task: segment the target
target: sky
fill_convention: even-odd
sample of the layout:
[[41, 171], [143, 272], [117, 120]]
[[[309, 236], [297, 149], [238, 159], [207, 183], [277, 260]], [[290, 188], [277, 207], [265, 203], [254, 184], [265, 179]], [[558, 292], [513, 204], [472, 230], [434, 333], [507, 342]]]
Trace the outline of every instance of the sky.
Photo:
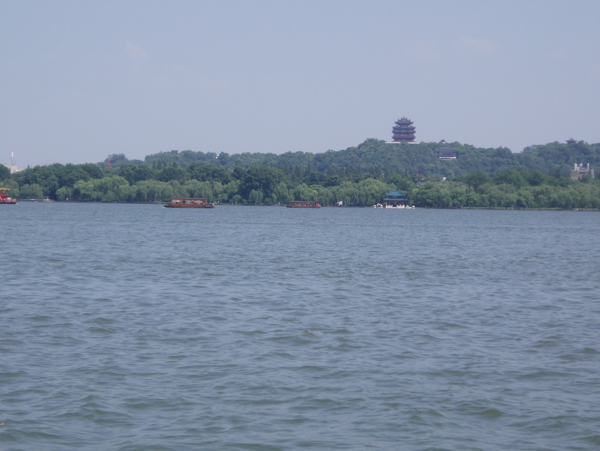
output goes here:
[[3, 0], [0, 4], [0, 163], [9, 165], [12, 151], [20, 167], [48, 164], [98, 162], [117, 152], [135, 160], [162, 151], [190, 149], [205, 152], [322, 152], [356, 146], [369, 138], [391, 141], [393, 123], [404, 115], [414, 121], [417, 141], [437, 142], [443, 139], [483, 147], [508, 147], [515, 153], [530, 145], [572, 139], [600, 143], [600, 0], [409, 1], [395, 0], [210, 1], [158, 0], [47, 1]]

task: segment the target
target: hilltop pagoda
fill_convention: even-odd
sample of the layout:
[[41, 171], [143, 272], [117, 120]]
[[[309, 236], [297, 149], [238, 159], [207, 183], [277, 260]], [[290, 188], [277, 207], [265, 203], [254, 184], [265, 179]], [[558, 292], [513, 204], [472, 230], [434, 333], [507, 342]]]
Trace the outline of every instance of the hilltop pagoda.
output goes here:
[[413, 143], [415, 139], [415, 128], [412, 121], [407, 118], [403, 116], [403, 117], [395, 122], [395, 126], [393, 128], [393, 142], [400, 142], [404, 141]]

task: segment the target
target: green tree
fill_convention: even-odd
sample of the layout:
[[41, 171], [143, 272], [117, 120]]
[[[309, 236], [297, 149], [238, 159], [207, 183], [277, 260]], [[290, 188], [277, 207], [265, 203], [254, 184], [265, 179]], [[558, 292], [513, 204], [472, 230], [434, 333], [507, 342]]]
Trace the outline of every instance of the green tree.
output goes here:
[[240, 192], [242, 196], [248, 199], [251, 191], [260, 191], [264, 194], [262, 195], [271, 197], [275, 188], [284, 178], [283, 172], [279, 169], [265, 166], [252, 166], [247, 170], [240, 186]]
[[519, 188], [527, 184], [527, 182], [523, 176], [522, 172], [518, 170], [514, 169], [505, 169], [498, 174], [494, 178], [494, 182], [498, 185], [505, 184], [512, 185]]
[[87, 181], [80, 180], [74, 184], [72, 194], [73, 198], [77, 200], [88, 201], [106, 202], [129, 201], [135, 199], [136, 190], [130, 186], [128, 182], [123, 177], [117, 176], [109, 176], [101, 179], [95, 179]]
[[44, 194], [42, 188], [39, 184], [26, 184], [20, 187], [20, 195], [22, 199], [40, 199], [44, 198]]
[[257, 205], [263, 202], [264, 195], [261, 189], [255, 190], [253, 188], [249, 194], [248, 198], [249, 202], [254, 204]]
[[56, 196], [57, 200], [62, 200], [62, 201], [70, 199], [74, 198], [73, 197], [73, 188], [65, 186], [66, 187], [59, 188], [56, 192]]
[[468, 185], [472, 187], [476, 190], [482, 185], [490, 183], [491, 179], [483, 170], [479, 169], [477, 171], [471, 172], [464, 177], [464, 182]]
[[5, 166], [1, 164], [0, 165], [0, 180], [8, 179], [10, 176], [10, 169]]
[[201, 181], [217, 181], [223, 184], [228, 184], [231, 180], [231, 174], [227, 169], [198, 162], [192, 162], [188, 168], [190, 178]]
[[156, 172], [148, 166], [144, 165], [134, 165], [128, 164], [119, 167], [118, 175], [124, 178], [132, 185], [140, 181], [152, 179], [156, 177]]
[[173, 187], [168, 183], [155, 180], [146, 180], [138, 182], [135, 186], [135, 192], [134, 199], [139, 202], [167, 201], [172, 197], [174, 197]]
[[415, 188], [415, 183], [407, 177], [403, 175], [399, 174], [394, 174], [386, 178], [386, 182], [390, 183], [395, 185], [396, 189], [398, 189], [407, 192]]
[[286, 204], [290, 202], [290, 195], [289, 190], [285, 182], [280, 182], [275, 188], [272, 193], [273, 203], [277, 203]]
[[159, 171], [156, 178], [160, 181], [167, 182], [174, 180], [181, 182], [187, 179], [188, 173], [184, 169], [177, 167], [172, 166], [168, 166]]

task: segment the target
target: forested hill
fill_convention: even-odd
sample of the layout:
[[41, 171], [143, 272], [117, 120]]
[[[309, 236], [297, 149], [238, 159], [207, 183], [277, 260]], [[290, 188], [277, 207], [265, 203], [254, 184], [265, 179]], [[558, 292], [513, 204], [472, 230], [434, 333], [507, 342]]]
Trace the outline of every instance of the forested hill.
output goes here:
[[600, 179], [593, 180], [590, 173], [575, 182], [568, 177], [574, 163], [589, 163], [594, 169], [600, 168], [600, 145], [581, 142], [566, 144], [554, 143], [527, 148], [522, 153], [514, 154], [507, 148], [481, 149], [457, 143], [443, 144], [458, 154], [456, 160], [440, 160], [434, 155], [439, 143], [390, 144], [374, 139], [370, 139], [356, 147], [317, 154], [299, 152], [280, 154], [243, 153], [231, 155], [188, 151], [157, 153], [142, 160], [129, 160], [123, 155], [112, 155], [105, 162], [97, 163], [38, 166], [13, 174], [0, 164], [0, 183], [11, 190], [11, 195], [16, 198], [112, 202], [146, 202], [165, 201], [172, 197], [205, 197], [211, 202], [243, 204], [284, 204], [292, 200], [313, 200], [325, 205], [345, 205], [366, 206], [381, 202], [386, 192], [398, 189], [406, 192], [409, 202], [421, 207], [551, 208], [572, 209], [577, 208], [600, 209]]
[[[322, 153], [288, 152], [278, 155], [271, 153], [250, 153], [228, 154], [185, 150], [177, 153], [165, 152], [149, 155], [145, 159], [145, 164], [157, 169], [176, 163], [180, 167], [186, 167], [193, 162], [201, 162], [230, 169], [240, 166], [246, 168], [253, 166], [268, 166], [280, 168], [309, 167], [315, 171], [326, 174], [334, 173], [340, 170], [357, 170], [363, 172], [375, 172], [414, 174], [421, 173], [427, 176], [460, 177], [476, 170], [482, 170], [489, 174], [494, 174], [508, 168], [521, 168], [555, 174], [567, 175], [574, 163], [589, 163], [593, 167], [600, 168], [600, 144], [588, 144], [582, 141], [570, 144], [556, 142], [527, 148], [521, 153], [513, 153], [507, 148], [480, 148], [456, 142], [447, 144], [431, 143], [407, 144], [388, 144], [384, 141], [369, 138], [359, 146], [337, 151], [332, 150]], [[457, 160], [444, 161], [435, 158], [434, 150], [440, 147], [449, 147], [457, 152]], [[129, 162], [123, 155], [115, 155], [111, 164], [115, 167]]]

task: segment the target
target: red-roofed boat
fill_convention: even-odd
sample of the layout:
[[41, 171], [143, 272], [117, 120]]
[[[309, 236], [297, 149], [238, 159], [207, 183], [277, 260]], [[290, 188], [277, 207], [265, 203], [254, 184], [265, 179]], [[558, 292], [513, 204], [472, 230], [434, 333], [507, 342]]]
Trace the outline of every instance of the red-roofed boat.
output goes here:
[[192, 198], [176, 197], [170, 198], [170, 202], [163, 206], [170, 208], [214, 208], [213, 204], [207, 202], [207, 199], [203, 198]]
[[287, 205], [287, 208], [320, 208], [321, 206], [318, 202], [312, 201], [291, 201], [289, 205]]
[[12, 199], [14, 198], [9, 197], [9, 193], [10, 189], [8, 188], [0, 188], [0, 205], [13, 205], [17, 203], [17, 199]]

